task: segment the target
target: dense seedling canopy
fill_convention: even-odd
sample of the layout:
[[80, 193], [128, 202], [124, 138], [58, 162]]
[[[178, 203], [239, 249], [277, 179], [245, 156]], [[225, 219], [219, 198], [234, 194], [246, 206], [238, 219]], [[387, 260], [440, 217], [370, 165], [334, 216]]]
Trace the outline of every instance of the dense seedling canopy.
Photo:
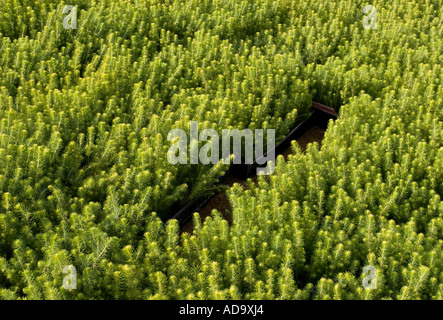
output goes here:
[[[74, 0], [69, 3], [45, 0], [3, 0], [0, 10], [0, 224], [0, 299], [443, 299], [443, 67], [443, 3], [439, 0], [375, 0], [371, 3], [377, 10], [377, 29], [366, 29], [362, 26], [364, 1], [255, 0], [225, 1]], [[170, 215], [172, 206], [207, 193], [210, 182], [227, 168], [222, 165], [171, 165], [167, 160], [167, 134], [173, 128], [189, 129], [190, 121], [198, 121], [202, 129], [275, 128], [279, 140], [295, 122], [308, 116], [311, 100], [317, 100], [340, 109], [340, 120], [330, 124], [321, 150], [314, 143], [304, 154], [294, 143], [294, 154], [286, 161], [279, 157], [274, 174], [245, 191], [238, 185], [228, 190], [234, 214], [232, 227], [216, 213], [202, 225], [196, 215], [194, 235], [179, 235], [177, 221], [161, 222]], [[377, 289], [367, 290], [362, 287], [363, 269], [368, 264], [377, 269]], [[64, 5], [76, 5], [78, 16], [77, 29], [64, 30]], [[69, 264], [77, 269], [77, 289], [64, 289], [62, 269]]]

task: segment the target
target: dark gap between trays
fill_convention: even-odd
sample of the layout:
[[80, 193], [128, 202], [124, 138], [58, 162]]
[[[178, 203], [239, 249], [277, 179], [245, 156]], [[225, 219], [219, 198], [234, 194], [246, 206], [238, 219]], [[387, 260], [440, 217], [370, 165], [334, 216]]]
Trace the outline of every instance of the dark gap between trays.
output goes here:
[[[286, 157], [291, 147], [291, 141], [299, 139], [307, 132], [311, 129], [316, 131], [317, 139], [319, 135], [327, 129], [328, 124], [331, 119], [336, 120], [338, 115], [333, 108], [324, 105], [317, 102], [312, 102], [312, 112], [310, 117], [300, 123], [286, 135], [284, 139], [274, 147], [276, 157], [281, 154]], [[201, 198], [197, 198], [190, 201], [175, 213], [170, 219], [177, 219], [182, 232], [192, 232], [192, 218], [194, 212], [200, 212], [210, 201], [217, 203], [214, 208], [219, 209], [225, 219], [231, 222], [231, 217], [226, 212], [226, 195], [224, 190], [214, 195]], [[228, 185], [232, 186], [236, 182], [242, 184], [246, 189], [246, 179], [256, 177], [256, 169], [259, 167], [265, 167], [266, 165], [259, 166], [257, 162], [261, 157], [252, 164], [231, 164], [229, 168], [224, 175], [219, 177], [217, 182], [211, 183], [209, 187], [216, 185]], [[210, 212], [205, 212], [205, 216], [210, 215]], [[221, 206], [224, 208], [217, 208]]]

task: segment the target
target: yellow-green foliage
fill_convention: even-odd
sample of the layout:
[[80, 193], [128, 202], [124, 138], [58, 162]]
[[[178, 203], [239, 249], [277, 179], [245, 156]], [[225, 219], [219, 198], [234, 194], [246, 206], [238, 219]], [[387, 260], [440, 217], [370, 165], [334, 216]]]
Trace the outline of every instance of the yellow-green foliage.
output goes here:
[[[443, 3], [439, 0], [345, 1], [271, 0], [210, 1], [80, 0], [64, 3], [45, 0], [3, 0], [0, 10], [0, 236], [0, 299], [443, 299], [443, 82]], [[294, 122], [307, 116], [312, 98], [341, 110], [339, 120], [330, 124], [321, 150], [315, 143], [303, 154], [294, 142], [294, 154], [285, 162], [280, 156], [273, 176], [262, 178], [246, 192], [238, 185], [227, 191], [233, 208], [233, 226], [229, 226], [217, 212], [202, 225], [195, 216], [196, 233], [179, 235], [177, 221], [161, 222], [171, 214], [172, 204], [203, 194], [211, 181], [225, 170], [225, 166], [173, 165], [167, 162], [168, 132], [175, 127], [188, 130], [190, 121], [197, 120], [203, 128], [276, 128], [279, 140]], [[64, 5], [77, 5], [78, 19], [77, 30], [63, 29]], [[64, 290], [62, 269], [68, 264], [77, 267], [77, 289]], [[377, 29], [363, 29], [363, 7], [369, 3], [377, 9]], [[372, 265], [377, 269], [377, 289], [363, 289], [363, 266]]]

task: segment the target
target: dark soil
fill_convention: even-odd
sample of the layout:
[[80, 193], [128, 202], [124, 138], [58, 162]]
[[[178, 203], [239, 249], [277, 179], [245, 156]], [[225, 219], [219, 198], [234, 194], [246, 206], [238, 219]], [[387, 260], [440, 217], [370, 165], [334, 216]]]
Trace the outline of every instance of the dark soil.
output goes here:
[[[318, 126], [315, 125], [308, 129], [306, 133], [302, 135], [299, 139], [296, 140], [303, 151], [306, 151], [307, 145], [310, 143], [316, 142], [321, 146], [322, 141], [324, 137], [325, 132], [326, 131]], [[282, 154], [286, 160], [288, 155], [293, 153], [292, 151], [292, 147], [288, 147]]]
[[[228, 199], [225, 190], [223, 190], [212, 197], [209, 201], [199, 212], [202, 224], [206, 218], [211, 215], [213, 209], [217, 209], [221, 214], [226, 221], [231, 225], [232, 221], [231, 211], [231, 207]], [[184, 232], [192, 233], [194, 228], [193, 219], [190, 219], [181, 229], [182, 234]], [[238, 179], [231, 179], [228, 183], [229, 187], [233, 187], [234, 183], [238, 183], [243, 186], [244, 190], [248, 188], [246, 182]]]
[[[201, 221], [203, 223], [206, 217], [210, 216], [213, 210], [215, 209], [221, 213], [224, 219], [226, 219], [231, 226], [232, 222], [231, 207], [225, 190], [218, 193], [210, 199], [208, 203], [199, 211]], [[300, 137], [297, 141], [303, 151], [305, 151], [309, 143], [316, 142], [320, 145], [324, 137], [325, 130], [317, 126], [312, 126], [305, 134]], [[194, 229], [193, 221], [191, 218], [181, 229], [182, 234], [184, 232], [192, 233]], [[228, 182], [230, 188], [234, 183], [238, 183], [243, 186], [244, 189], [248, 189], [246, 182], [238, 179], [233, 179]], [[292, 153], [292, 148], [288, 147], [282, 154], [286, 160], [288, 155]], [[251, 179], [257, 184], [256, 176]]]

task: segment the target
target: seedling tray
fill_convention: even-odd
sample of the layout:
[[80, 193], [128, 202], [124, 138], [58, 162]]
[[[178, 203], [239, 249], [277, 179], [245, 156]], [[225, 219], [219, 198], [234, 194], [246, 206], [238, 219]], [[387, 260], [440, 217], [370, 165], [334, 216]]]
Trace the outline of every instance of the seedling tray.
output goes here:
[[[313, 126], [318, 126], [321, 128], [326, 129], [330, 119], [336, 120], [338, 116], [334, 109], [317, 102], [313, 102], [310, 117], [300, 123], [285, 136], [285, 138], [274, 147], [275, 155], [276, 157], [291, 146], [291, 141], [299, 139], [303, 135]], [[239, 164], [231, 164], [229, 168], [224, 175], [219, 177], [216, 181], [210, 184], [210, 188], [216, 185], [223, 185], [231, 179], [247, 180], [249, 178], [256, 176], [257, 168], [266, 167], [266, 164], [260, 165], [258, 164], [259, 160], [266, 156], [266, 153], [251, 164], [247, 164], [243, 163]], [[211, 200], [214, 195], [210, 196], [202, 197], [191, 200], [185, 205], [177, 210], [176, 213], [169, 219], [177, 219], [181, 228], [192, 218], [194, 212], [198, 212]], [[172, 210], [173, 211], [178, 207], [174, 206]]]
[[[190, 201], [176, 212], [170, 219], [177, 219], [179, 223], [180, 228], [184, 226], [192, 217], [194, 212], [198, 212], [211, 200], [214, 195], [210, 195], [204, 197], [196, 198]], [[223, 176], [219, 176], [216, 180], [218, 182], [213, 182], [208, 186], [211, 187], [218, 185], [222, 185], [226, 183], [231, 179], [235, 177], [234, 172], [234, 167], [238, 165], [231, 165], [228, 169]]]
[[[338, 115], [333, 108], [324, 105], [317, 102], [313, 102], [310, 117], [300, 123], [286, 135], [284, 139], [273, 148], [276, 156], [282, 153], [291, 146], [291, 142], [298, 139], [306, 133], [309, 129], [315, 125], [323, 129], [327, 128], [330, 119], [337, 120]], [[261, 157], [260, 157], [252, 164], [232, 164], [231, 167], [233, 177], [241, 180], [245, 180], [256, 176], [257, 168], [265, 167], [267, 165], [259, 165], [258, 162], [264, 162], [260, 160], [268, 154], [266, 153]]]

